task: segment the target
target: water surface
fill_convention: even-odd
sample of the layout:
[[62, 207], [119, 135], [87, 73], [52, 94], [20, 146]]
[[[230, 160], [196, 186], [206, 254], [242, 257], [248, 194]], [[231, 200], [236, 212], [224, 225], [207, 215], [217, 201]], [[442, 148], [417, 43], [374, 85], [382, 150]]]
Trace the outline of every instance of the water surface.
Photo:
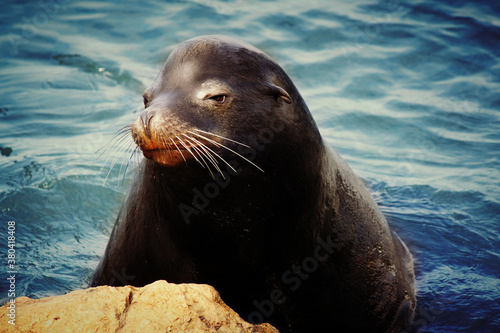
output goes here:
[[[415, 255], [418, 284], [418, 306], [414, 328], [421, 332], [499, 332], [500, 321], [500, 5], [493, 1], [222, 1], [50, 1], [4, 1], [0, 17], [0, 250], [5, 261], [7, 250], [7, 221], [16, 221], [17, 269], [16, 294], [37, 298], [63, 294], [86, 285], [103, 252], [116, 215], [126, 193], [133, 167], [123, 171], [130, 157], [124, 153], [110, 169], [115, 157], [97, 159], [96, 151], [108, 143], [114, 132], [133, 121], [141, 108], [143, 89], [153, 81], [160, 67], [175, 45], [191, 37], [206, 34], [226, 34], [258, 46], [279, 62], [295, 82], [309, 106], [326, 141], [342, 155], [359, 176], [366, 181], [394, 230], [405, 240]], [[1, 278], [1, 299], [7, 300], [7, 281]]]

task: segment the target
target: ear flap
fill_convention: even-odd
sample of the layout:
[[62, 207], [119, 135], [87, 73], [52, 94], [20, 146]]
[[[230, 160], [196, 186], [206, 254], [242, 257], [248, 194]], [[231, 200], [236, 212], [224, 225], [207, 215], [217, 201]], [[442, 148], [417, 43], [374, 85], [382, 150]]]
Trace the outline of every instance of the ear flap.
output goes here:
[[288, 94], [286, 90], [270, 82], [269, 87], [271, 91], [271, 94], [280, 98], [287, 103], [290, 104], [292, 103], [290, 95]]

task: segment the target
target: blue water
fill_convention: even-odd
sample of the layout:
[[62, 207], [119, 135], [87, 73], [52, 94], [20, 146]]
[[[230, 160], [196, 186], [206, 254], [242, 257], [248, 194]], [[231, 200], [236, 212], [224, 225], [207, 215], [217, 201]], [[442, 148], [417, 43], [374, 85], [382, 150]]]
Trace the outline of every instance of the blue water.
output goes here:
[[0, 17], [0, 198], [1, 300], [7, 301], [7, 221], [16, 222], [16, 293], [35, 298], [57, 295], [85, 287], [104, 250], [114, 219], [127, 191], [136, 157], [129, 161], [130, 154], [108, 150], [100, 159], [95, 152], [108, 143], [115, 131], [134, 120], [141, 108], [143, 89], [152, 82], [171, 49], [181, 41], [202, 34], [227, 34], [258, 46], [278, 61], [293, 79], [308, 104], [324, 137], [368, 184], [391, 225], [408, 244], [416, 259], [418, 305], [414, 327], [419, 332], [500, 332], [500, 5], [498, 1], [264, 1], [227, 1], [207, 0], [170, 2], [150, 1], [3, 1]]

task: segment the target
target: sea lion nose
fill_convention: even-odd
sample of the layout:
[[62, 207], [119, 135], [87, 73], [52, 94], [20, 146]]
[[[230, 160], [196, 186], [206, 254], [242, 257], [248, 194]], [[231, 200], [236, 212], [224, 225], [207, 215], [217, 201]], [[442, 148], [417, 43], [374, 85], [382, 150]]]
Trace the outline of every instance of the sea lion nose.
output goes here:
[[141, 119], [145, 133], [148, 138], [151, 138], [150, 124], [151, 120], [154, 116], [156, 112], [153, 110], [147, 110], [147, 109], [141, 113], [139, 117]]
[[140, 118], [142, 121], [144, 127], [146, 130], [149, 126], [151, 120], [155, 113], [153, 110], [145, 110], [140, 114]]

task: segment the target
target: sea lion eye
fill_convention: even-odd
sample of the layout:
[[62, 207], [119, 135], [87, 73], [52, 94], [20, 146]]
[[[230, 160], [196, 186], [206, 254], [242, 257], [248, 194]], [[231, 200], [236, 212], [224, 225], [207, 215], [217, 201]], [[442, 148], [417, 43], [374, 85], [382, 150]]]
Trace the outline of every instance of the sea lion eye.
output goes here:
[[223, 94], [219, 95], [216, 95], [209, 98], [210, 99], [218, 103], [222, 103], [226, 101], [227, 96]]
[[147, 108], [149, 102], [147, 98], [144, 96], [143, 95], [143, 100], [145, 108]]

